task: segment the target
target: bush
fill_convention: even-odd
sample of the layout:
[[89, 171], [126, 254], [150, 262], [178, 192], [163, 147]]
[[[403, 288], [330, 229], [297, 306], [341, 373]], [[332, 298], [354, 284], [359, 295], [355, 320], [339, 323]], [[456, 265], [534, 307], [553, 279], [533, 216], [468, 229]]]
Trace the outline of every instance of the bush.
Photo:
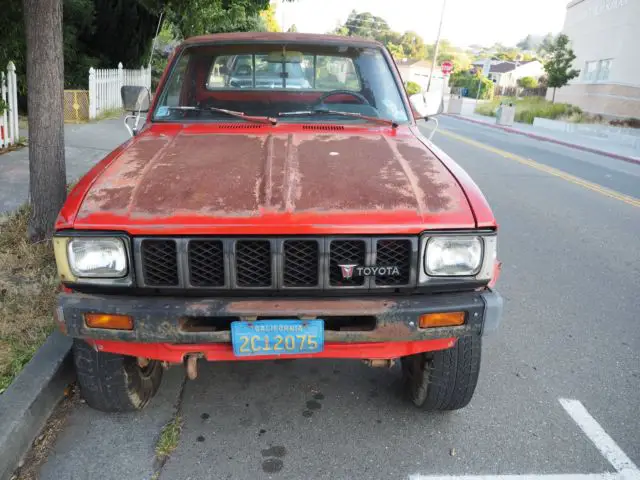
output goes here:
[[532, 124], [535, 117], [554, 119], [572, 117], [581, 118], [582, 111], [579, 107], [568, 104], [551, 103], [542, 97], [527, 97], [519, 99], [507, 97], [501, 97], [495, 99], [491, 102], [478, 105], [475, 110], [476, 113], [487, 116], [495, 116], [495, 112], [501, 103], [511, 103], [516, 106], [515, 121], [518, 122]]
[[527, 77], [519, 78], [517, 82], [520, 87], [530, 89], [537, 88], [538, 86], [538, 80], [533, 77], [529, 76]]
[[407, 81], [405, 84], [406, 91], [409, 96], [416, 94], [421, 92], [422, 90], [421, 86], [418, 83], [410, 81]]
[[633, 128], [640, 128], [640, 119], [636, 118], [629, 118], [625, 119], [619, 120], [614, 120], [610, 121], [610, 124], [614, 126]]
[[[495, 86], [493, 82], [487, 78], [479, 74], [473, 74], [469, 72], [455, 72], [451, 77], [450, 84], [452, 87], [467, 88], [467, 97], [490, 100], [493, 98]], [[480, 94], [478, 97], [478, 90], [480, 87]]]

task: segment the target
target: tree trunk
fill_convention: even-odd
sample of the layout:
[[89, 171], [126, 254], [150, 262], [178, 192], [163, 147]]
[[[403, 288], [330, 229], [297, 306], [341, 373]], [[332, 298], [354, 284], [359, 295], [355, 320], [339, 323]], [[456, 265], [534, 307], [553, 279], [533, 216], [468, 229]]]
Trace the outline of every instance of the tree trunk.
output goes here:
[[63, 100], [63, 73], [62, 0], [23, 0], [27, 50], [26, 62], [27, 72], [28, 105], [30, 196], [32, 211], [28, 231], [28, 235], [31, 241], [41, 241], [53, 235], [55, 220], [66, 198], [66, 183], [64, 141]]
[[555, 103], [556, 89], [556, 87], [554, 87], [553, 90], [552, 99], [552, 103]]

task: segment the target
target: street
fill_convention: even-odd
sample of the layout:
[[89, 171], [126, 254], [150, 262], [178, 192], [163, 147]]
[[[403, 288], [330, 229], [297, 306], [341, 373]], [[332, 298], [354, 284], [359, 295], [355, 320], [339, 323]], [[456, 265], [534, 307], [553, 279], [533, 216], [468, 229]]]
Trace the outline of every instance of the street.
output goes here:
[[[640, 166], [442, 116], [433, 142], [464, 167], [486, 195], [500, 225], [498, 252], [504, 268], [497, 287], [505, 299], [505, 316], [497, 334], [485, 339], [480, 380], [470, 406], [453, 413], [423, 413], [399, 395], [400, 369], [372, 369], [355, 361], [289, 361], [201, 364], [198, 379], [184, 382], [183, 368], [175, 367], [166, 372], [159, 394], [142, 413], [110, 415], [92, 411], [83, 403], [74, 410], [41, 471], [41, 479], [99, 478], [104, 479], [148, 479], [158, 472], [160, 479], [292, 479], [333, 478], [402, 479], [414, 476], [585, 474], [601, 474], [617, 471], [610, 457], [606, 458], [559, 400], [577, 399], [632, 463], [640, 463]], [[156, 463], [154, 450], [161, 428], [177, 412], [184, 422], [179, 445], [163, 466]]]

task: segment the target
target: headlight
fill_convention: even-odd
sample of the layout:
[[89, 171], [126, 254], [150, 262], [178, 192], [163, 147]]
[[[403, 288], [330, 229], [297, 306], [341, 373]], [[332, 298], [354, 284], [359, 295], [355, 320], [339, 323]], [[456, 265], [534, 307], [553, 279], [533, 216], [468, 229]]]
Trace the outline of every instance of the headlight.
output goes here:
[[73, 274], [78, 277], [103, 278], [120, 278], [127, 275], [127, 258], [125, 246], [122, 240], [118, 238], [85, 238], [80, 237], [70, 239], [67, 246], [67, 250], [69, 266]]
[[428, 240], [424, 261], [425, 270], [428, 275], [433, 276], [472, 276], [477, 274], [480, 270], [482, 264], [483, 252], [483, 243], [480, 237], [470, 236], [443, 236], [441, 237], [433, 237]]

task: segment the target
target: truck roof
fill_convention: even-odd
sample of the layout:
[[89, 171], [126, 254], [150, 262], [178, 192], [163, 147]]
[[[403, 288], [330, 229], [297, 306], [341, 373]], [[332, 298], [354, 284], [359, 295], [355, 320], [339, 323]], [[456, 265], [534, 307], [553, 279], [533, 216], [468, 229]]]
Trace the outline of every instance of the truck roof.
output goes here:
[[271, 42], [276, 43], [281, 42], [286, 43], [317, 44], [335, 44], [359, 46], [382, 47], [383, 45], [377, 41], [360, 37], [304, 33], [257, 32], [232, 32], [197, 36], [186, 39], [182, 45], [223, 43], [246, 42]]

